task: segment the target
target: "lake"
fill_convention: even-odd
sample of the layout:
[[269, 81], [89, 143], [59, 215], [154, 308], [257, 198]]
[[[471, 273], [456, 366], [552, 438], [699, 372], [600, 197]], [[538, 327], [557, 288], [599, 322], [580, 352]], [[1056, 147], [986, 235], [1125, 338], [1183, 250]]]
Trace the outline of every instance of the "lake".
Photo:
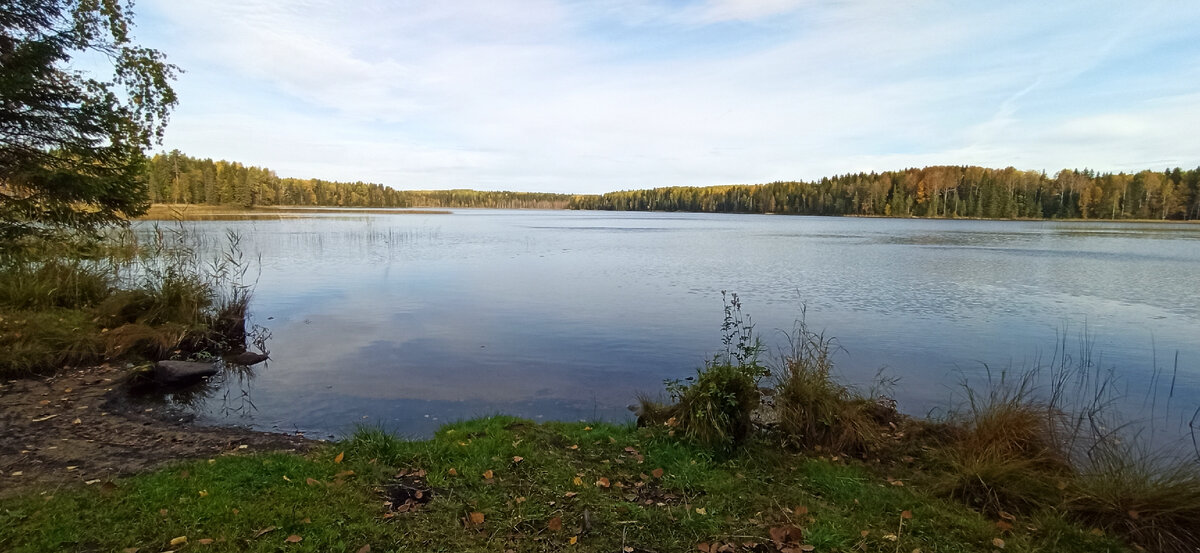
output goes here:
[[[500, 412], [540, 420], [626, 420], [637, 393], [659, 394], [664, 379], [689, 377], [721, 348], [722, 290], [738, 293], [758, 332], [774, 351], [804, 309], [810, 326], [836, 337], [845, 351], [836, 358], [839, 375], [847, 383], [867, 387], [881, 368], [899, 380], [893, 391], [903, 411], [919, 415], [944, 410], [954, 399], [964, 378], [977, 383], [987, 369], [1021, 369], [1050, 362], [1063, 335], [1073, 357], [1085, 341], [1096, 366], [1112, 370], [1128, 394], [1127, 408], [1143, 416], [1188, 418], [1200, 400], [1200, 224], [1031, 222], [845, 218], [755, 215], [455, 209], [452, 213], [314, 212], [291, 218], [184, 222], [219, 247], [227, 229], [241, 234], [243, 251], [255, 260], [251, 323], [269, 328], [271, 360], [251, 374], [232, 378], [189, 407], [202, 421], [308, 434], [314, 437], [343, 436], [363, 422], [413, 437], [426, 436], [444, 422]], [[1170, 416], [1137, 407], [1166, 399], [1182, 408]], [[137, 223], [143, 233], [154, 223]]]

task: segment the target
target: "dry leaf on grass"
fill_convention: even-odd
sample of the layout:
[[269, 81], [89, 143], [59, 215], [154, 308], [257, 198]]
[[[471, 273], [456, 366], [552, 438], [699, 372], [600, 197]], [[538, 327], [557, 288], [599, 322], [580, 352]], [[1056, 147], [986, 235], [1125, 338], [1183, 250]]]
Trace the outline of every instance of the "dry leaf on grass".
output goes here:
[[484, 523], [485, 517], [482, 512], [471, 512], [469, 515], [469, 519], [472, 524], [476, 525], [480, 525]]
[[293, 534], [294, 535], [289, 535], [285, 540], [285, 542], [290, 543], [298, 543], [304, 539], [301, 536]]
[[556, 532], [562, 530], [562, 521], [561, 517], [552, 517], [547, 523], [547, 528], [552, 531]]
[[334, 463], [337, 464], [342, 462], [344, 458], [344, 452], [340, 452], [334, 459]]

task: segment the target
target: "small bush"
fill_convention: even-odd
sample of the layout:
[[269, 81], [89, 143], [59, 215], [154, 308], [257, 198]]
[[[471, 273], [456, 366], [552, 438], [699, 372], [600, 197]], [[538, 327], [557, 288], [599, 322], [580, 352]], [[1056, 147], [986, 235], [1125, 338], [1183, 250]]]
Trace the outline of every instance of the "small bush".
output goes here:
[[758, 377], [762, 373], [755, 367], [721, 364], [709, 366], [698, 372], [695, 381], [678, 392], [677, 397], [675, 422], [685, 437], [715, 449], [728, 449], [742, 442], [752, 431], [751, 415], [759, 405]]
[[673, 427], [685, 437], [716, 450], [730, 450], [744, 440], [752, 430], [752, 415], [759, 406], [761, 397], [758, 384], [767, 371], [757, 361], [762, 349], [761, 341], [755, 336], [751, 318], [742, 314], [738, 295], [722, 292], [725, 316], [722, 326], [724, 351], [718, 354], [692, 377], [685, 380], [668, 380], [665, 385], [674, 403], [664, 405], [645, 397], [640, 398], [639, 419], [644, 422], [661, 423]]

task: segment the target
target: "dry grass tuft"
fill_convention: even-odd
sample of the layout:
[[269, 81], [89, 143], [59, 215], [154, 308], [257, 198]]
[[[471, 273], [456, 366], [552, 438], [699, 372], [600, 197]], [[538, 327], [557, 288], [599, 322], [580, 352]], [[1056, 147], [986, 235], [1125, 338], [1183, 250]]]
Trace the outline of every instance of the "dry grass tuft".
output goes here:
[[894, 422], [897, 416], [893, 406], [884, 398], [867, 398], [836, 382], [833, 377], [833, 356], [840, 348], [835, 339], [810, 330], [802, 317], [788, 336], [790, 351], [785, 353], [775, 390], [775, 402], [780, 428], [786, 439], [794, 445], [804, 448], [823, 448], [848, 454], [861, 455], [878, 448], [882, 442], [889, 422]]

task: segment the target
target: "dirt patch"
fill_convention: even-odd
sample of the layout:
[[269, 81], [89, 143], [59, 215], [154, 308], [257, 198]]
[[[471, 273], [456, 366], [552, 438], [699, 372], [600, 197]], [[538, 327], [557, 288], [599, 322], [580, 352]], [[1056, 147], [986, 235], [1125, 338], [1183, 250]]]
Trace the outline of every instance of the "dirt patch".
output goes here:
[[161, 406], [145, 406], [129, 399], [122, 384], [130, 374], [128, 369], [103, 366], [98, 368], [64, 371], [56, 376], [0, 381], [0, 497], [71, 483], [99, 483], [121, 476], [150, 470], [172, 461], [251, 451], [305, 451], [317, 443], [302, 436], [261, 432], [237, 428], [201, 427], [190, 424], [190, 418]]
[[398, 473], [381, 491], [384, 498], [384, 505], [391, 513], [404, 513], [416, 510], [431, 501], [435, 493], [433, 489], [429, 487], [425, 479], [426, 471], [418, 469], [412, 470], [406, 469]]

